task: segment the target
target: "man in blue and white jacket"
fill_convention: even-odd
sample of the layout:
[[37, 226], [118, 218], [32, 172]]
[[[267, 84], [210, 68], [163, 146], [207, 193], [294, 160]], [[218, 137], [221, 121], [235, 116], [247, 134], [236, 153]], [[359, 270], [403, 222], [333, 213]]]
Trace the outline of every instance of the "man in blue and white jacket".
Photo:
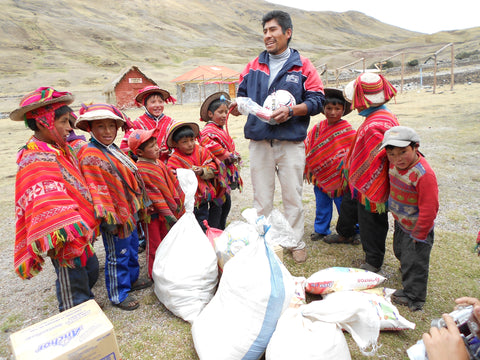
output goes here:
[[[248, 97], [262, 106], [267, 96], [278, 90], [286, 90], [295, 97], [296, 104], [292, 106], [281, 106], [272, 112], [273, 124], [262, 121], [253, 115], [249, 115], [244, 130], [245, 137], [251, 141], [249, 145], [251, 176], [254, 195], [254, 206], [259, 215], [268, 216], [273, 209], [276, 172], [281, 186], [285, 215], [295, 232], [298, 246], [292, 250], [293, 259], [298, 263], [306, 262], [307, 256], [303, 239], [304, 229], [304, 220], [302, 200], [303, 178], [305, 159], [304, 139], [306, 138], [310, 117], [321, 112], [324, 98], [323, 84], [312, 62], [288, 46], [292, 36], [293, 26], [289, 13], [281, 11], [271, 11], [262, 18], [265, 49], [259, 56], [249, 63], [241, 74], [237, 97]], [[234, 102], [232, 115], [240, 114]]]

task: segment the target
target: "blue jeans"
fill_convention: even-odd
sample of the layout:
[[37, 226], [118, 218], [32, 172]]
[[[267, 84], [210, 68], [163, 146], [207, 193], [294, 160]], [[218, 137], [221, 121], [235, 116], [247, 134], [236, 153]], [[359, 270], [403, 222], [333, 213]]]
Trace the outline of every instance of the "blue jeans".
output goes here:
[[96, 254], [88, 258], [85, 266], [81, 266], [73, 268], [60, 266], [58, 260], [52, 258], [52, 262], [57, 276], [56, 282], [56, 293], [59, 306], [59, 311], [61, 312], [94, 298], [94, 296], [91, 290], [97, 281], [99, 273], [99, 263]]
[[316, 214], [314, 224], [314, 229], [315, 233], [327, 235], [331, 234], [330, 227], [333, 211], [333, 207], [332, 203], [335, 203], [338, 215], [340, 212], [340, 207], [342, 200], [342, 196], [331, 198], [319, 188], [316, 186], [314, 186], [314, 191], [316, 202]]
[[109, 232], [102, 232], [102, 236], [106, 254], [105, 273], [105, 281], [109, 298], [113, 304], [119, 304], [127, 297], [133, 283], [138, 279], [139, 275], [138, 248], [139, 240], [136, 228], [127, 238], [121, 238]]

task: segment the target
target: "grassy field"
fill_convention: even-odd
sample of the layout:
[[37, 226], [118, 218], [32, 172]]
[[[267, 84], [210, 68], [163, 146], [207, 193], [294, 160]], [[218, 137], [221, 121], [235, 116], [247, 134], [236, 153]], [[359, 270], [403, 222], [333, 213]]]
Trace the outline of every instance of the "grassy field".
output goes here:
[[[399, 307], [402, 316], [417, 324], [415, 330], [396, 332], [382, 332], [379, 337], [380, 347], [374, 357], [393, 359], [407, 359], [406, 349], [415, 343], [428, 328], [431, 320], [452, 309], [455, 297], [466, 295], [479, 297], [480, 260], [472, 251], [480, 224], [480, 208], [477, 196], [480, 184], [480, 104], [477, 99], [480, 94], [480, 84], [464, 85], [457, 84], [454, 89], [439, 87], [436, 94], [424, 89], [405, 92], [388, 106], [397, 115], [401, 124], [415, 128], [421, 137], [420, 149], [436, 173], [439, 185], [440, 207], [435, 230], [435, 242], [432, 253], [428, 296], [424, 311], [412, 313], [405, 307]], [[0, 155], [2, 166], [0, 179], [0, 268], [3, 274], [3, 283], [0, 290], [0, 359], [8, 359], [11, 355], [7, 345], [11, 333], [57, 313], [57, 304], [55, 296], [53, 267], [47, 262], [44, 271], [30, 281], [22, 281], [13, 272], [15, 154], [31, 133], [21, 124], [6, 120], [0, 120]], [[141, 290], [141, 308], [133, 312], [126, 312], [113, 307], [107, 301], [104, 283], [102, 278], [94, 289], [99, 301], [105, 304], [104, 310], [114, 325], [123, 359], [197, 359], [191, 336], [189, 324], [171, 314], [157, 299], [152, 289]], [[322, 242], [311, 243], [308, 235], [312, 232], [315, 206], [313, 191], [309, 184], [304, 187], [305, 235], [309, 257], [305, 264], [295, 264], [288, 252], [284, 252], [284, 262], [292, 275], [307, 277], [320, 269], [336, 266], [355, 267], [363, 261], [363, 252], [360, 246], [342, 245], [328, 245]], [[248, 143], [243, 137], [244, 117], [230, 117], [229, 129], [244, 160], [243, 174], [245, 183], [244, 193], [233, 192], [232, 201], [233, 205], [229, 221], [241, 220], [240, 211], [250, 207], [252, 202], [248, 155]], [[399, 264], [392, 253], [392, 228], [388, 234], [384, 271], [388, 279], [383, 285], [392, 288], [401, 288]], [[167, 106], [165, 113], [178, 120], [197, 121], [199, 106]], [[353, 359], [364, 359], [354, 342], [348, 334], [347, 339]], [[355, 112], [346, 117], [356, 129], [362, 120]], [[96, 246], [102, 266], [104, 262], [103, 245], [97, 241]], [[281, 208], [281, 197], [276, 195], [276, 207]], [[321, 115], [313, 118], [312, 123], [323, 119]], [[132, 117], [138, 114], [137, 110], [127, 112]], [[336, 220], [336, 216], [332, 223], [332, 231]]]

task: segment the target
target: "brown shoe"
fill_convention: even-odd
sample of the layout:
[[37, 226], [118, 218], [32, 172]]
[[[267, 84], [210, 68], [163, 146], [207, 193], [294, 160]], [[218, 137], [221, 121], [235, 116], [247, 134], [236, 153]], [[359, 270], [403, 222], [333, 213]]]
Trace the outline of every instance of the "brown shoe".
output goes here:
[[339, 234], [330, 234], [323, 238], [323, 241], [327, 243], [328, 244], [354, 244], [354, 240], [353, 237], [345, 237]]
[[305, 249], [300, 249], [298, 250], [292, 250], [292, 255], [294, 260], [297, 264], [305, 262], [307, 258], [307, 254]]

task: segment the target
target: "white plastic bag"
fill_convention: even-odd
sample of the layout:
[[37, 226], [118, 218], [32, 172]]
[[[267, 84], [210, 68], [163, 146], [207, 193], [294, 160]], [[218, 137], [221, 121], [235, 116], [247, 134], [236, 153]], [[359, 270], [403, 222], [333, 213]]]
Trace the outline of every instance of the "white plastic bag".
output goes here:
[[214, 245], [219, 267], [221, 270], [229, 260], [242, 249], [258, 238], [258, 233], [254, 226], [244, 222], [238, 221], [234, 221], [228, 225], [220, 236], [214, 239]]
[[321, 270], [311, 275], [306, 281], [306, 291], [313, 294], [325, 294], [338, 291], [361, 290], [372, 288], [380, 284], [386, 280], [386, 278], [376, 273], [361, 269], [341, 267], [333, 267]]
[[268, 345], [266, 353], [266, 360], [292, 360], [296, 359], [321, 360], [351, 360], [349, 348], [342, 330], [333, 322], [325, 322], [305, 317], [302, 313], [303, 306], [299, 308], [289, 308], [284, 312], [279, 320], [275, 331]]
[[256, 240], [241, 250], [230, 260], [225, 264], [222, 277], [216, 294], [192, 324], [192, 335], [196, 351], [201, 360], [241, 360], [257, 360], [262, 356], [275, 329], [277, 322], [283, 311], [287, 308], [294, 293], [293, 279], [288, 271], [262, 237], [258, 236]]
[[170, 230], [157, 249], [152, 274], [154, 282], [154, 291], [158, 298], [171, 312], [187, 321], [192, 322], [214, 295], [218, 281], [218, 275], [217, 258], [214, 250], [207, 237], [196, 220], [193, 210], [195, 201], [194, 197], [198, 184], [196, 176], [192, 170], [182, 169], [176, 169], [180, 185], [185, 194], [185, 213]]
[[256, 116], [260, 120], [264, 122], [268, 123], [272, 125], [278, 124], [273, 120], [271, 120], [272, 110], [264, 108], [258, 104], [250, 98], [246, 97], [237, 97], [236, 99], [238, 110], [241, 114], [246, 115], [251, 114]]
[[380, 330], [388, 331], [407, 330], [411, 330], [415, 329], [416, 325], [415, 323], [409, 321], [400, 314], [396, 306], [391, 301], [391, 295], [396, 291], [393, 289], [383, 287], [375, 288], [359, 291], [364, 294], [375, 307], [377, 311], [377, 314], [380, 320]]
[[373, 355], [377, 349], [377, 345], [380, 329], [380, 320], [377, 314], [376, 309], [365, 295], [359, 292], [353, 291], [341, 291], [330, 294], [322, 300], [314, 301], [300, 308], [303, 316], [309, 319], [338, 324], [339, 328], [344, 329], [350, 333], [364, 355]]

